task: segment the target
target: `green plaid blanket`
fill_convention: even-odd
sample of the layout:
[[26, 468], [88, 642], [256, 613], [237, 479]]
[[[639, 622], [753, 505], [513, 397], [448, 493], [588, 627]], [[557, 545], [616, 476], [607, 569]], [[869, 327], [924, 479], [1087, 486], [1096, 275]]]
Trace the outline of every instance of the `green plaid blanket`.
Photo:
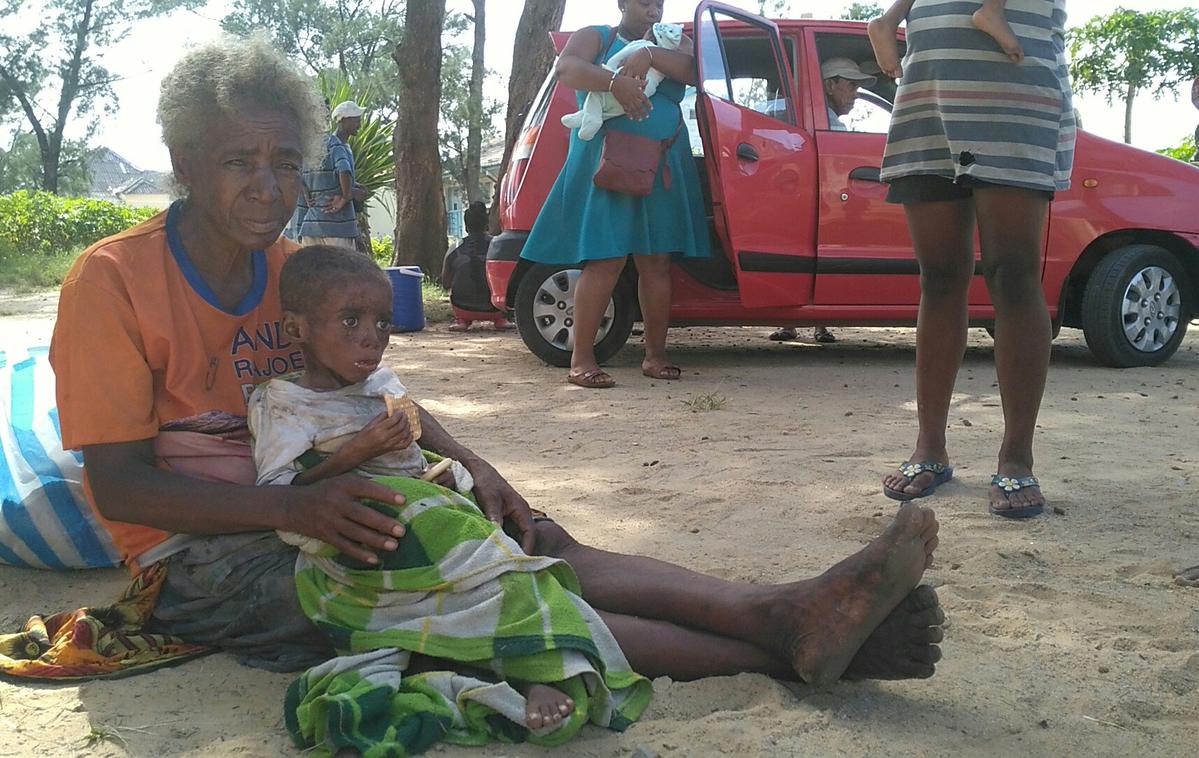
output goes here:
[[[377, 480], [404, 494], [408, 502], [399, 510], [375, 503], [378, 509], [394, 514], [408, 529], [396, 551], [381, 555], [378, 567], [360, 563], [326, 548], [315, 554], [301, 553], [295, 570], [299, 596], [306, 614], [332, 638], [341, 656], [307, 671], [289, 686], [284, 717], [297, 746], [316, 748], [319, 756], [352, 746], [367, 756], [401, 756], [421, 752], [438, 740], [474, 746], [492, 740], [558, 745], [572, 738], [586, 722], [621, 731], [640, 716], [653, 696], [650, 681], [633, 672], [601, 618], [580, 597], [579, 583], [570, 566], [559, 559], [526, 555], [467, 498], [450, 490], [415, 479], [395, 477]], [[575, 713], [558, 725], [531, 732], [524, 726], [525, 700], [508, 681], [553, 684], [575, 701]], [[404, 675], [412, 652], [461, 663], [463, 673], [449, 671]], [[490, 671], [495, 678], [471, 673], [472, 669]]]

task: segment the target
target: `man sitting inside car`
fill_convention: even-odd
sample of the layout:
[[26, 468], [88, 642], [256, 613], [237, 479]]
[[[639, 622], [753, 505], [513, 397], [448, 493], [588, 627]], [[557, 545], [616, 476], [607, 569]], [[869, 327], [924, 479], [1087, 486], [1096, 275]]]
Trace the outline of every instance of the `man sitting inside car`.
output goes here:
[[[875, 77], [862, 71], [861, 67], [851, 59], [843, 57], [835, 57], [827, 60], [821, 66], [828, 115], [829, 129], [835, 131], [850, 131], [849, 126], [840, 118], [851, 112], [857, 97], [859, 87], [875, 83]], [[773, 341], [792, 341], [798, 338], [795, 326], [786, 326], [778, 329], [768, 337]], [[821, 325], [814, 328], [813, 339], [820, 343], [831, 343], [836, 341], [836, 337], [825, 327]]]

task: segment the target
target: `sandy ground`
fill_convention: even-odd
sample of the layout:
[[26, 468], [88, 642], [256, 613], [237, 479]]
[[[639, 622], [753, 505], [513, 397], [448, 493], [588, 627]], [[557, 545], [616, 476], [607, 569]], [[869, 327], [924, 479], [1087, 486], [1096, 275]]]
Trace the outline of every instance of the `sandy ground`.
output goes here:
[[[952, 755], [956, 754], [1194, 755], [1199, 714], [1199, 590], [1175, 586], [1171, 570], [1199, 562], [1199, 512], [1196, 508], [1199, 337], [1192, 337], [1164, 368], [1118, 371], [1096, 366], [1078, 333], [1068, 329], [1056, 343], [1038, 443], [1038, 473], [1057, 512], [1029, 523], [1009, 523], [987, 515], [984, 498], [1002, 423], [988, 336], [974, 330], [954, 401], [949, 435], [959, 477], [929, 500], [943, 525], [936, 565], [927, 574], [948, 612], [944, 660], [934, 680], [791, 689], [757, 674], [687, 683], [657, 680], [655, 701], [642, 721], [622, 735], [590, 728], [560, 755]], [[769, 343], [764, 328], [677, 330], [674, 355], [686, 372], [679, 383], [652, 382], [640, 375], [637, 344], [619, 354], [611, 371], [622, 386], [606, 393], [569, 387], [560, 371], [540, 364], [513, 334], [450, 335], [443, 326], [393, 339], [389, 356], [410, 388], [462, 440], [491, 459], [526, 495], [584, 541], [609, 549], [648, 554], [730, 579], [761, 583], [809, 577], [880, 533], [895, 505], [880, 495], [879, 476], [908, 454], [914, 434], [913, 373], [914, 333], [906, 329], [838, 329], [837, 345]], [[0, 755], [294, 755], [282, 724], [281, 697], [291, 677], [245, 669], [223, 654], [127, 680], [68, 686], [22, 686], [0, 681]], [[119, 570], [63, 574], [0, 568], [0, 629], [14, 629], [30, 612], [59, 610], [113, 599], [124, 582]], [[48, 338], [54, 299], [35, 297], [0, 305], [0, 335], [28, 343]], [[486, 749], [438, 748], [448, 755], [542, 755], [536, 747], [496, 745]], [[695, 410], [713, 395], [725, 398], [719, 410]]]

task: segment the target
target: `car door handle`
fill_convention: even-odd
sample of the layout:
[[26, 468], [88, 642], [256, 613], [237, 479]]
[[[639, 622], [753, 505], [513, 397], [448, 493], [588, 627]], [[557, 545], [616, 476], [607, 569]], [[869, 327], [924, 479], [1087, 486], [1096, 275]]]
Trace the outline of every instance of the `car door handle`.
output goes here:
[[749, 162], [757, 162], [759, 158], [758, 152], [750, 145], [746, 143], [740, 143], [736, 149], [736, 155], [741, 160]]
[[877, 183], [881, 183], [880, 173], [881, 169], [877, 167], [861, 166], [852, 170], [849, 175], [850, 180], [867, 181]]

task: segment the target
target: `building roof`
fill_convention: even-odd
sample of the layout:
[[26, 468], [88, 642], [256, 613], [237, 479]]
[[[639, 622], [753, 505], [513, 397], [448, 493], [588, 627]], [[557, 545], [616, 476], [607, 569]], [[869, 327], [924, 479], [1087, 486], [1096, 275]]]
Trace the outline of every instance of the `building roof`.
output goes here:
[[114, 151], [108, 148], [100, 148], [94, 153], [89, 162], [88, 167], [92, 181], [88, 196], [93, 198], [117, 201], [122, 194], [159, 194], [169, 192], [169, 174], [162, 172], [141, 169]]

